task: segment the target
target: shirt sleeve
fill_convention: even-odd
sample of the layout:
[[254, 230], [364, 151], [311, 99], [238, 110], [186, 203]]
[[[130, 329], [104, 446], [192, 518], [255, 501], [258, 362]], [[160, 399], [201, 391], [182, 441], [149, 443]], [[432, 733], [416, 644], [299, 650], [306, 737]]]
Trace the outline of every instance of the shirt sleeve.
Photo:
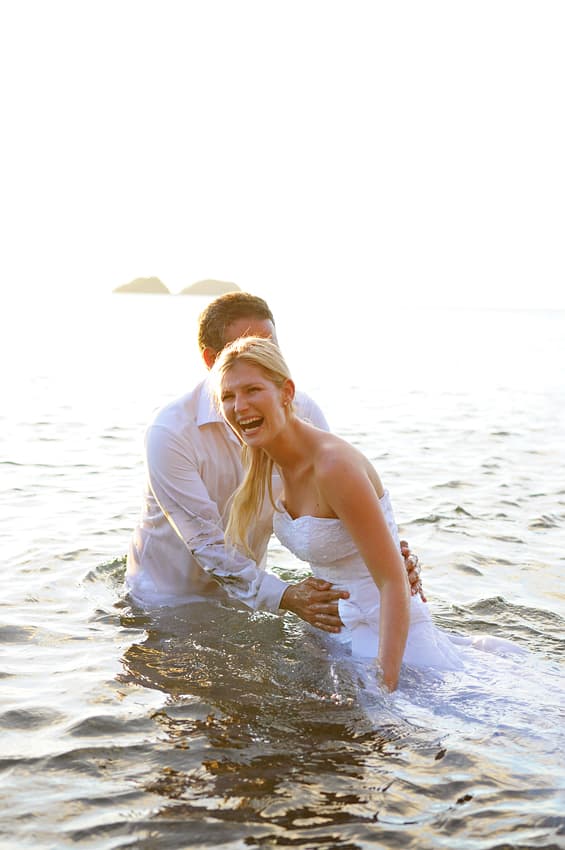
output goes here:
[[210, 496], [201, 475], [196, 457], [190, 455], [187, 449], [169, 429], [152, 425], [146, 435], [146, 459], [149, 484], [159, 506], [173, 530], [182, 540], [196, 561], [205, 572], [223, 586], [229, 595], [254, 610], [278, 611], [283, 593], [289, 585], [274, 575], [263, 570], [251, 559], [225, 544], [222, 522], [217, 505]]

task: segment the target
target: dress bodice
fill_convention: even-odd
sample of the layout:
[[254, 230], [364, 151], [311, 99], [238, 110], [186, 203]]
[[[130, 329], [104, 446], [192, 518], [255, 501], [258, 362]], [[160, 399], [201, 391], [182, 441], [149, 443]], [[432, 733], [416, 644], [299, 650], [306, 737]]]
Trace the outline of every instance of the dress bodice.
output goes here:
[[[315, 575], [339, 586], [350, 585], [353, 580], [371, 579], [366, 566], [359, 553], [355, 544], [340, 519], [303, 516], [293, 519], [279, 501], [274, 518], [274, 531], [280, 542], [298, 558], [309, 563]], [[388, 491], [385, 491], [379, 502], [394, 540], [399, 544], [398, 532]]]

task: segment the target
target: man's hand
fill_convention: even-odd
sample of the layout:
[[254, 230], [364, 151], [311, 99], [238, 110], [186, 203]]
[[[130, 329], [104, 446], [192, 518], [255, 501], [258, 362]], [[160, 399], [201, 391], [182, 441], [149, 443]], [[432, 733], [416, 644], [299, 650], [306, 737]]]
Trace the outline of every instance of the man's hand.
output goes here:
[[400, 542], [401, 553], [404, 559], [410, 585], [411, 594], [414, 596], [419, 594], [423, 602], [427, 602], [427, 598], [424, 594], [420, 577], [421, 569], [419, 562], [418, 556], [411, 553], [408, 543], [404, 540]]
[[321, 579], [310, 577], [296, 584], [292, 584], [285, 590], [280, 603], [280, 609], [291, 611], [303, 620], [324, 631], [335, 633], [340, 631], [343, 624], [339, 617], [337, 600], [349, 598], [349, 592], [341, 590], [334, 590], [331, 583]]

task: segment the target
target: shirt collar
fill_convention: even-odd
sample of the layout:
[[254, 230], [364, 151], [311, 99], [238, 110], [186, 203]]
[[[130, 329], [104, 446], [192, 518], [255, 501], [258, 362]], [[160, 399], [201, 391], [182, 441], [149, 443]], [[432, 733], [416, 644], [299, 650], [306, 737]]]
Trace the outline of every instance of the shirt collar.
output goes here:
[[209, 375], [202, 383], [197, 413], [196, 423], [198, 427], [213, 423], [221, 423], [226, 429], [229, 437], [239, 445], [240, 444], [238, 439], [232, 430], [227, 424], [217, 409], [214, 399], [214, 394]]
[[209, 376], [202, 382], [197, 414], [197, 423], [198, 427], [211, 423], [224, 421], [216, 407], [210, 378]]

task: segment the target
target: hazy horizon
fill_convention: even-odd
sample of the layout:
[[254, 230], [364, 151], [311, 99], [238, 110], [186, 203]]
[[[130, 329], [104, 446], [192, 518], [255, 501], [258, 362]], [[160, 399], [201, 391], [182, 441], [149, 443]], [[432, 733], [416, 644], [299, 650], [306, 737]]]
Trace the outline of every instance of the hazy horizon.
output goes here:
[[32, 2], [0, 7], [0, 65], [9, 84], [1, 95], [5, 131], [2, 139], [0, 220], [4, 242], [2, 268], [7, 287], [36, 295], [47, 289], [55, 294], [107, 292], [138, 277], [158, 276], [173, 293], [205, 277], [226, 280], [270, 298], [310, 299], [354, 290], [367, 298], [378, 290], [391, 305], [565, 309], [565, 255], [563, 250], [565, 179], [565, 118], [561, 107], [565, 62], [561, 43], [565, 10], [558, 2], [394, 3], [295, 2], [267, 5], [256, 0], [191, 2]]

